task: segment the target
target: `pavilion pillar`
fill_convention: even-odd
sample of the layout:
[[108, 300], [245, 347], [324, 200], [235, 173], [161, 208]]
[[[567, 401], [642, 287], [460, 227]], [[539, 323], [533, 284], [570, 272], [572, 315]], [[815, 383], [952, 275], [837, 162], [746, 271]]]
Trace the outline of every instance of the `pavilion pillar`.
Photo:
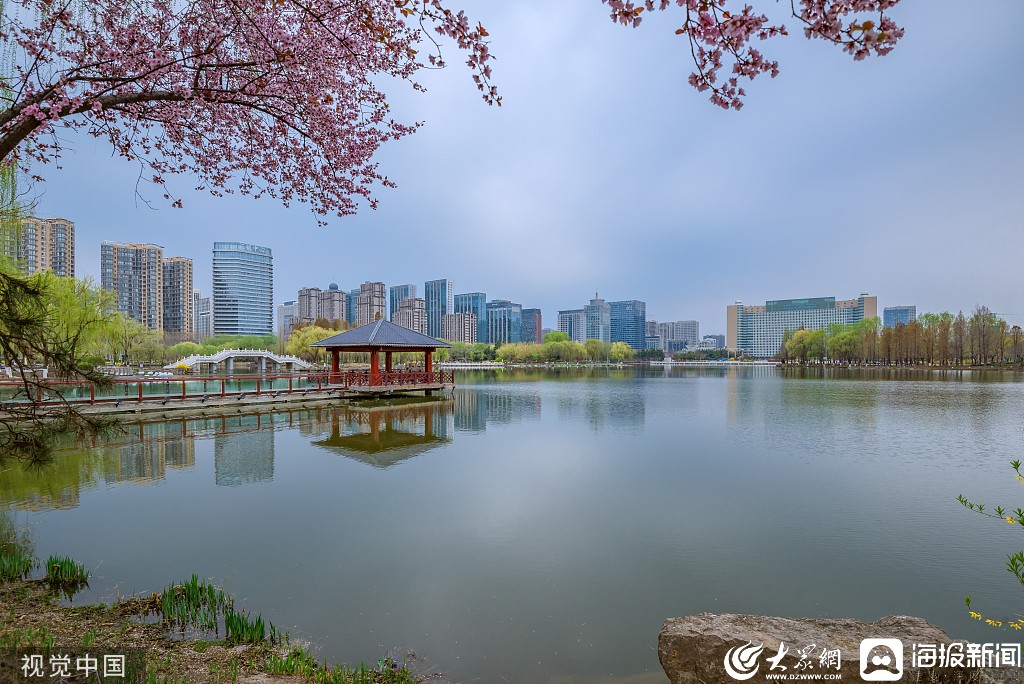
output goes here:
[[330, 382], [332, 383], [337, 382], [340, 369], [340, 350], [336, 349], [331, 349], [331, 375]]
[[389, 373], [392, 371], [392, 351], [385, 351], [385, 371]]
[[425, 362], [424, 366], [426, 374], [430, 374], [432, 371], [432, 356], [433, 350], [429, 349], [424, 349], [425, 358]]
[[370, 384], [376, 386], [379, 375], [379, 349], [371, 348], [370, 351]]

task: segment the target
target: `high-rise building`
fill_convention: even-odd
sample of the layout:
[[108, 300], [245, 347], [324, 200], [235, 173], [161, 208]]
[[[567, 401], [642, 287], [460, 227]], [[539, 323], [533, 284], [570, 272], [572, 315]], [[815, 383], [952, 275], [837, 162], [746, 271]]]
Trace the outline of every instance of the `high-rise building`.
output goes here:
[[0, 254], [20, 261], [23, 271], [28, 274], [49, 271], [61, 277], [75, 277], [75, 227], [73, 222], [62, 218], [43, 219], [32, 217], [26, 217], [13, 225], [1, 229], [5, 232], [0, 237]]
[[647, 319], [645, 325], [645, 336], [658, 336], [658, 322], [653, 320]]
[[543, 343], [542, 324], [542, 314], [540, 309], [534, 308], [522, 309], [522, 342]]
[[101, 243], [101, 287], [114, 293], [118, 311], [152, 329], [161, 331], [163, 327], [163, 247], [151, 244], [106, 242]]
[[200, 289], [194, 287], [192, 291], [192, 328], [195, 341], [200, 341], [199, 336], [198, 315], [200, 300], [203, 298]]
[[471, 293], [464, 293], [455, 295], [454, 301], [455, 313], [471, 313], [476, 316], [477, 328], [476, 341], [479, 343], [488, 343], [487, 330], [487, 309], [486, 294], [481, 292], [475, 292]]
[[299, 314], [299, 308], [297, 300], [291, 300], [277, 306], [277, 335], [279, 342], [279, 346], [283, 348], [297, 323], [301, 321]]
[[699, 322], [695, 320], [687, 320], [683, 321], [675, 321], [673, 324], [673, 335], [672, 339], [685, 341], [688, 347], [696, 347], [700, 341], [699, 328]]
[[316, 287], [307, 287], [299, 290], [297, 296], [298, 318], [302, 323], [311, 324], [320, 316], [320, 299], [321, 289]]
[[586, 317], [584, 309], [575, 309], [573, 310], [565, 310], [559, 311], [557, 319], [558, 331], [567, 334], [570, 340], [582, 343], [586, 341]]
[[877, 316], [877, 297], [863, 293], [856, 299], [838, 301], [833, 297], [825, 297], [767, 301], [765, 305], [749, 306], [738, 302], [727, 306], [727, 323], [726, 344], [728, 349], [757, 358], [769, 358], [778, 355], [786, 330], [808, 329], [812, 330], [823, 329], [833, 323], [849, 324]]
[[475, 314], [469, 313], [454, 313], [446, 315], [443, 321], [443, 332], [442, 339], [452, 342], [458, 342], [470, 344], [475, 344], [477, 341], [477, 319]]
[[507, 343], [517, 343], [522, 341], [522, 305], [508, 300], [493, 300], [487, 304], [488, 339], [490, 344], [497, 346]]
[[586, 330], [585, 340], [596, 339], [605, 342], [611, 342], [611, 307], [595, 293], [595, 297], [584, 308]]
[[349, 326], [355, 326], [356, 322], [356, 318], [358, 297], [361, 291], [361, 288], [356, 288], [347, 292], [346, 296], [347, 302], [347, 315]]
[[163, 260], [162, 270], [163, 292], [163, 330], [170, 342], [190, 341], [194, 339], [193, 270], [192, 259], [184, 257], [170, 257]]
[[271, 248], [236, 242], [215, 242], [213, 252], [213, 292], [212, 297], [213, 319], [213, 331], [215, 335], [263, 335], [272, 334], [274, 330], [273, 289], [273, 258]]
[[212, 297], [199, 297], [196, 299], [195, 312], [195, 324], [194, 328], [197, 341], [201, 342], [213, 336], [213, 318]]
[[425, 302], [423, 298], [413, 297], [407, 297], [397, 302], [397, 308], [394, 312], [392, 322], [403, 327], [413, 330], [422, 334], [427, 334], [427, 327], [425, 306]]
[[387, 304], [385, 283], [376, 281], [366, 281], [361, 286], [356, 302], [356, 326], [361, 326], [385, 317]]
[[347, 322], [347, 293], [340, 291], [339, 286], [335, 283], [331, 283], [326, 290], [320, 291], [318, 299], [318, 317], [324, 319], [332, 325], [336, 322]]
[[637, 352], [645, 349], [646, 313], [646, 302], [635, 300], [609, 302], [610, 314], [611, 343], [624, 342]]
[[442, 324], [444, 315], [455, 312], [454, 303], [454, 291], [452, 281], [447, 279], [426, 281], [424, 296], [426, 307], [428, 335], [439, 339], [443, 333]]
[[417, 295], [417, 288], [415, 284], [406, 284], [402, 285], [397, 285], [389, 287], [389, 320], [395, 322], [394, 317], [398, 307], [398, 303], [403, 299], [410, 298], [415, 298]]
[[660, 338], [661, 342], [660, 348], [664, 351], [668, 351], [668, 343], [676, 338], [674, 335], [675, 328], [674, 324], [670, 322], [663, 322], [661, 323], [657, 323], [656, 330], [656, 335]]
[[725, 348], [725, 335], [705, 335], [697, 346], [698, 349], [705, 350], [719, 350]]
[[917, 316], [916, 311], [916, 305], [903, 305], [901, 306], [885, 307], [883, 311], [883, 326], [889, 328], [893, 328], [897, 325], [907, 325], [912, 321], [916, 320]]

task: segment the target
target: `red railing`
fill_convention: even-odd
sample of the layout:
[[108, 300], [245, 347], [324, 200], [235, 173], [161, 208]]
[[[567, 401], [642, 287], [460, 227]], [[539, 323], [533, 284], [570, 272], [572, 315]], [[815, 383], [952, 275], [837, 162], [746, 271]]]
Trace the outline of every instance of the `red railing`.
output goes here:
[[[202, 399], [225, 397], [259, 396], [319, 392], [331, 389], [329, 375], [325, 373], [259, 376], [211, 377], [184, 376], [169, 378], [113, 378], [110, 386], [98, 390], [94, 383], [71, 380], [47, 380], [32, 384], [30, 389], [35, 395], [36, 405], [95, 404], [154, 401], [167, 402], [171, 400]], [[20, 381], [0, 380], [0, 392], [6, 389], [12, 390], [12, 397], [0, 397], [0, 408], [5, 403], [25, 403], [24, 386]], [[47, 394], [60, 395], [49, 399]], [[162, 391], [152, 391], [162, 386]]]
[[416, 386], [421, 385], [454, 384], [454, 370], [441, 370], [428, 372], [403, 370], [401, 371], [383, 371], [373, 375], [368, 371], [348, 371], [331, 375], [332, 384], [340, 385], [346, 388], [360, 387]]
[[[199, 399], [205, 401], [212, 398], [259, 396], [320, 392], [363, 387], [411, 387], [427, 385], [454, 384], [454, 370], [439, 370], [430, 372], [402, 370], [372, 374], [368, 371], [347, 371], [335, 374], [321, 373], [262, 376], [207, 377], [187, 376], [168, 378], [113, 378], [110, 386], [98, 390], [93, 383], [70, 380], [47, 380], [31, 386], [36, 405], [47, 406], [70, 404], [122, 404], [126, 402], [169, 402], [173, 400]], [[27, 403], [23, 385], [17, 381], [0, 381], [0, 409], [6, 403]], [[3, 396], [6, 388], [11, 394]]]

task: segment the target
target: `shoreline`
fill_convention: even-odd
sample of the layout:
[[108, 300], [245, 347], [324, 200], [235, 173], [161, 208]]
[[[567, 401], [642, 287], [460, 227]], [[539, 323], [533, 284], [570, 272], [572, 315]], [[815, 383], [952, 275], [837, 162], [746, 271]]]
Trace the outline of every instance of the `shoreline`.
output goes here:
[[[145, 656], [146, 684], [177, 684], [181, 682], [231, 682], [242, 684], [350, 683], [354, 681], [377, 684], [419, 684], [425, 680], [394, 660], [390, 653], [357, 668], [317, 661], [305, 644], [288, 642], [287, 636], [282, 645], [266, 641], [253, 644], [233, 644], [223, 639], [223, 630], [211, 639], [191, 632], [182, 635], [161, 621], [161, 600], [159, 594], [121, 599], [112, 604], [61, 605], [59, 594], [50, 588], [43, 578], [0, 581], [0, 654], [6, 659], [15, 648], [54, 652], [65, 651], [123, 652], [129, 649], [142, 649]], [[0, 673], [9, 665], [0, 663]]]

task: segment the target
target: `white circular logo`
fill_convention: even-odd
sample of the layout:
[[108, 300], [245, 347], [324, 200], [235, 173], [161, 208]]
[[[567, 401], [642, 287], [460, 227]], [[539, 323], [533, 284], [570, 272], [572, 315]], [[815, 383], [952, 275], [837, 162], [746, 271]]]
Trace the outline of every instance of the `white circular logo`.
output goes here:
[[725, 668], [730, 677], [737, 680], [747, 680], [754, 676], [759, 668], [758, 657], [763, 650], [763, 643], [753, 647], [752, 642], [747, 642], [745, 645], [731, 648], [726, 654], [724, 661]]

